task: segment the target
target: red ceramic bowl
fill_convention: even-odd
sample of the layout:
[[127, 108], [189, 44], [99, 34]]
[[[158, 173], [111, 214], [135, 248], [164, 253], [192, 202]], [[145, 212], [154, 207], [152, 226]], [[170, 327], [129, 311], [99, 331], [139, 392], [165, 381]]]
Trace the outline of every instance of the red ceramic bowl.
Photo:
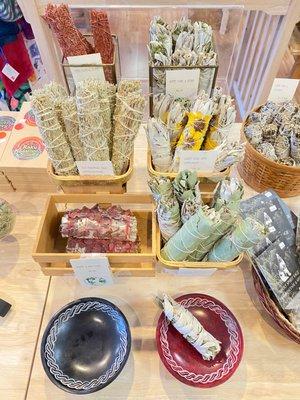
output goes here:
[[188, 385], [201, 388], [207, 388], [216, 386], [221, 384], [228, 380], [236, 370], [242, 358], [244, 345], [242, 331], [235, 317], [227, 307], [215, 298], [204, 294], [198, 294], [194, 293], [181, 296], [176, 299], [179, 303], [189, 310], [201, 323], [205, 329], [221, 342], [221, 350], [214, 360], [209, 361], [205, 361], [197, 351], [168, 321], [162, 312], [159, 319], [156, 332], [156, 341], [159, 354], [162, 361], [169, 372], [178, 380]]

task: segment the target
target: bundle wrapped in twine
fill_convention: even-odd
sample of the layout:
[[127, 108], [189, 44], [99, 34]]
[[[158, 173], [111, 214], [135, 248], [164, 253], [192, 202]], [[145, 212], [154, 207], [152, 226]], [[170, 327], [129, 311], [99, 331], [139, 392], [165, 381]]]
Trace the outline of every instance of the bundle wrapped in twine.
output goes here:
[[97, 86], [98, 94], [98, 99], [100, 111], [100, 115], [103, 121], [104, 136], [106, 137], [109, 150], [111, 153], [112, 145], [112, 133], [111, 131], [112, 127], [111, 108], [108, 90], [108, 85], [106, 82], [96, 81], [95, 84]]
[[78, 83], [76, 93], [76, 99], [79, 123], [79, 134], [84, 147], [85, 156], [88, 161], [108, 161], [110, 157], [107, 136], [106, 137], [104, 122], [100, 112], [98, 89], [97, 81], [90, 79], [92, 80], [86, 80]]
[[60, 124], [53, 105], [53, 101], [47, 92], [47, 88], [35, 91], [32, 97], [32, 108], [35, 115], [36, 122], [48, 153], [48, 155], [52, 162], [56, 175], [74, 175], [78, 174], [77, 168], [74, 159], [71, 149], [65, 134]]
[[57, 39], [63, 54], [65, 57], [72, 56], [94, 53], [94, 50], [91, 44], [87, 41], [83, 35], [75, 26], [70, 13], [68, 6], [64, 4], [56, 5], [52, 4], [48, 4], [45, 10], [44, 19], [50, 26]]
[[238, 224], [232, 232], [223, 237], [217, 242], [215, 244], [209, 253], [207, 258], [209, 262], [210, 261], [222, 262], [234, 260], [240, 253], [247, 250], [252, 247], [258, 243], [265, 237], [266, 233], [265, 227], [251, 217], [247, 217]]
[[[90, 14], [90, 18], [91, 30], [93, 35], [95, 48], [95, 53], [100, 53], [101, 55], [102, 63], [107, 64], [112, 64], [114, 59], [114, 45], [110, 30], [110, 27], [106, 11], [102, 10], [91, 10]], [[113, 75], [111, 67], [104, 67], [104, 72], [106, 80], [113, 83]]]
[[124, 97], [117, 94], [117, 107], [121, 108], [115, 119], [115, 126], [113, 139], [112, 162], [114, 168], [115, 174], [119, 175], [125, 173], [128, 168], [129, 162], [134, 150], [134, 140], [137, 134], [142, 121], [145, 104], [145, 99], [139, 92], [134, 92]]
[[77, 111], [76, 101], [74, 97], [70, 97], [62, 100], [62, 116], [65, 128], [65, 132], [73, 154], [75, 161], [85, 161], [86, 157], [82, 142], [80, 137], [79, 130], [79, 124], [78, 120]]
[[173, 159], [169, 137], [169, 134], [165, 125], [161, 121], [154, 118], [149, 118], [146, 132], [149, 146], [151, 151], [152, 157], [152, 161], [156, 171], [163, 172], [168, 172]]

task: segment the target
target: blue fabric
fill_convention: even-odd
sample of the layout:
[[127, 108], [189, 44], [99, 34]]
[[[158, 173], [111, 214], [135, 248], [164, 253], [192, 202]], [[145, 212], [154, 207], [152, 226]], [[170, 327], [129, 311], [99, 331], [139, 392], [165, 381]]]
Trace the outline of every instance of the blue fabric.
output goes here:
[[10, 22], [14, 22], [19, 19], [23, 16], [22, 12], [17, 2], [17, 0], [1, 0], [0, 5], [0, 19], [4, 21]]
[[15, 41], [20, 30], [20, 29], [17, 23], [13, 22], [5, 22], [1, 20], [0, 21], [0, 46], [2, 47], [6, 44]]

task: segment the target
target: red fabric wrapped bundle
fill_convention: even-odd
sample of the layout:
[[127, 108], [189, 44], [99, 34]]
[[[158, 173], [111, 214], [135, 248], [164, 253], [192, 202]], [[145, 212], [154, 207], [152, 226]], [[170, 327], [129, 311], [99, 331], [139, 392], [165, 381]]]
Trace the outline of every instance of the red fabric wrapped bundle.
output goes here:
[[56, 5], [48, 4], [45, 10], [45, 14], [43, 17], [50, 26], [55, 35], [56, 36], [63, 54], [65, 57], [72, 56], [94, 53], [93, 47], [86, 39], [83, 35], [75, 26], [68, 7], [66, 4]]
[[[111, 34], [110, 29], [107, 13], [102, 10], [92, 10], [90, 13], [90, 21], [92, 34], [94, 39], [95, 53], [100, 53], [103, 64], [112, 64], [114, 57], [114, 45]], [[112, 83], [112, 72], [111, 68], [107, 67], [104, 69], [106, 80]]]
[[92, 208], [85, 207], [67, 212], [62, 218], [60, 230], [63, 237], [71, 237], [85, 239], [103, 239], [125, 241], [136, 242], [137, 238], [137, 220], [130, 210], [124, 210], [119, 206], [112, 206], [107, 209], [102, 209], [97, 205]]
[[139, 241], [132, 242], [128, 241], [113, 240], [101, 239], [84, 239], [69, 237], [67, 244], [67, 252], [78, 253], [135, 253], [139, 252]]

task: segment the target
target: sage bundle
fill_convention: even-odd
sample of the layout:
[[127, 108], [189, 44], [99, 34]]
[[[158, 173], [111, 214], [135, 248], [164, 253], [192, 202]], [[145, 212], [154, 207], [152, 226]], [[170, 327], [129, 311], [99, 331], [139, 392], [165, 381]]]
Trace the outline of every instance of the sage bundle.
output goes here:
[[86, 157], [82, 142], [80, 137], [76, 101], [74, 97], [70, 97], [62, 100], [62, 116], [65, 129], [66, 136], [70, 145], [75, 161], [85, 161]]
[[154, 118], [149, 118], [147, 126], [147, 130], [146, 132], [149, 146], [152, 156], [153, 154], [152, 161], [156, 171], [163, 172], [167, 172], [169, 171], [172, 160], [171, 146], [168, 132], [166, 127], [161, 121]]
[[211, 26], [203, 22], [199, 21], [192, 23], [189, 19], [183, 18], [179, 21], [175, 21], [172, 25], [168, 25], [161, 17], [155, 17], [151, 22], [149, 31], [150, 41], [148, 47], [150, 63], [153, 67], [154, 87], [154, 93], [165, 92], [166, 76], [166, 70], [161, 68], [154, 68], [158, 66], [175, 66], [184, 68], [186, 66], [194, 66], [201, 69], [199, 84], [199, 90], [205, 90], [210, 95], [217, 64], [217, 56], [214, 49]]
[[160, 302], [163, 308], [166, 317], [172, 324], [178, 332], [182, 334], [185, 339], [199, 352], [204, 360], [213, 360], [221, 350], [221, 343], [207, 331], [203, 327], [201, 324], [190, 311], [175, 301], [168, 295], [164, 294]]
[[168, 241], [180, 228], [182, 224], [180, 217], [180, 209], [179, 204], [175, 196], [172, 184], [169, 178], [159, 177], [161, 178], [154, 178], [150, 179], [148, 183], [154, 199], [156, 203], [156, 209], [157, 219], [162, 236], [165, 241]]
[[221, 150], [217, 158], [215, 165], [215, 171], [222, 171], [229, 167], [234, 165], [236, 164], [243, 159], [245, 151], [245, 143], [232, 142], [227, 142], [223, 147], [222, 145]]
[[78, 113], [79, 127], [79, 132], [81, 140], [83, 144], [85, 154], [88, 161], [106, 161], [110, 160], [110, 157], [107, 137], [103, 119], [100, 113], [100, 108], [98, 100], [99, 99], [98, 92], [98, 86], [97, 81], [91, 79], [79, 82], [78, 81], [76, 92], [76, 100]]
[[104, 129], [103, 133], [107, 141], [107, 146], [108, 144], [109, 152], [112, 148], [112, 143], [113, 139], [112, 134], [112, 125], [111, 106], [109, 97], [110, 95], [108, 91], [108, 85], [110, 85], [106, 82], [102, 82], [98, 81], [96, 82], [98, 94], [98, 100], [100, 112], [100, 117], [102, 118]]
[[276, 103], [269, 101], [259, 109], [258, 112], [251, 112], [246, 121], [244, 131], [246, 137], [250, 143], [257, 151], [261, 153], [267, 158], [277, 163], [296, 167], [300, 165], [300, 120], [299, 105], [291, 101], [280, 103]]
[[132, 156], [134, 148], [134, 140], [137, 134], [141, 124], [145, 106], [145, 98], [139, 93], [133, 93], [124, 97], [126, 98], [116, 96], [122, 103], [120, 107], [120, 111], [115, 122], [114, 136], [112, 154], [112, 161], [115, 173], [119, 175], [123, 173], [127, 170], [131, 156]]
[[233, 260], [241, 253], [256, 245], [258, 243], [265, 237], [266, 233], [265, 227], [251, 217], [247, 217], [239, 223], [237, 227], [233, 231], [222, 238], [216, 243], [210, 251], [207, 256], [208, 261], [224, 262]]
[[237, 211], [239, 208], [239, 204], [244, 194], [244, 190], [243, 186], [237, 178], [232, 177], [228, 177], [219, 182], [216, 187], [212, 201], [211, 206], [218, 212], [222, 207], [226, 206], [230, 209]]
[[176, 261], [182, 261], [187, 259], [190, 254], [194, 252], [197, 248], [200, 240], [204, 240], [208, 238], [213, 231], [214, 227], [213, 220], [213, 216], [211, 212], [206, 212], [200, 208], [195, 214], [188, 219], [185, 223], [169, 240], [162, 249], [161, 253], [162, 257], [167, 260]]
[[37, 90], [33, 93], [32, 100], [32, 108], [35, 115], [36, 123], [39, 129], [50, 159], [53, 165], [54, 170], [57, 175], [76, 175], [78, 172], [73, 155], [65, 134], [60, 124], [53, 106], [53, 102], [47, 91], [47, 86], [43, 89]]
[[183, 204], [185, 200], [193, 198], [197, 198], [201, 202], [201, 194], [200, 192], [198, 178], [196, 173], [191, 171], [181, 171], [176, 177], [173, 182], [174, 192], [178, 200], [181, 205]]
[[225, 236], [235, 223], [237, 219], [237, 213], [231, 209], [225, 208], [227, 207], [223, 207], [218, 211], [213, 214], [213, 220], [214, 228], [211, 233], [209, 237], [205, 238], [206, 239], [199, 240], [196, 250], [187, 257], [187, 260], [192, 262], [201, 261], [204, 257], [211, 249], [216, 242], [220, 239]]

